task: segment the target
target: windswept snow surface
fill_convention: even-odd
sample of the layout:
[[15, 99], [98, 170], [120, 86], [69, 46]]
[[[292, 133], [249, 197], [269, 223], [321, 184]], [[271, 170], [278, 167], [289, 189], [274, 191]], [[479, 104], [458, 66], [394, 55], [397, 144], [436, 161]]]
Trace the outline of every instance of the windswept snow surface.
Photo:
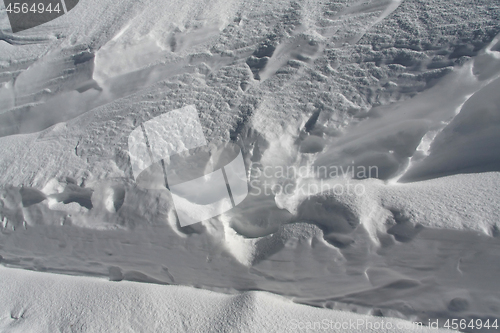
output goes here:
[[343, 324], [343, 332], [444, 332], [449, 330], [430, 328], [398, 319], [382, 318], [325, 309], [320, 309], [296, 304], [282, 297], [262, 292], [246, 292], [239, 295], [228, 295], [181, 286], [162, 286], [129, 282], [116, 283], [94, 278], [72, 277], [22, 271], [12, 269], [0, 268], [2, 287], [0, 294], [0, 328], [4, 333], [53, 332], [199, 332], [295, 332], [299, 330], [303, 332], [330, 331]]
[[[81, 0], [77, 6], [61, 18], [13, 35], [4, 7], [0, 9], [0, 262], [5, 266], [68, 274], [106, 277], [114, 281], [125, 280], [190, 286], [229, 293], [259, 290], [280, 294], [297, 302], [316, 306], [419, 321], [455, 319], [499, 320], [500, 296], [496, 282], [500, 276], [500, 119], [499, 115], [500, 61], [500, 7], [496, 1], [313, 1], [124, 1]], [[135, 183], [128, 150], [129, 135], [147, 121], [190, 104], [197, 109], [205, 138], [214, 145], [231, 140], [242, 148], [248, 173], [250, 195], [237, 207], [215, 218], [181, 229], [168, 189], [145, 189]], [[70, 286], [93, 283], [124, 293], [135, 288], [150, 290], [164, 287], [108, 284], [103, 281], [56, 277]], [[267, 294], [253, 293], [236, 296], [215, 296], [245, 312], [245, 304], [238, 301]], [[39, 275], [2, 269], [2, 274], [37, 279]], [[371, 178], [352, 171], [372, 167], [377, 171]], [[320, 170], [341, 170], [341, 177], [334, 177]], [[257, 301], [253, 312], [266, 306]], [[169, 296], [182, 289], [169, 288]]]

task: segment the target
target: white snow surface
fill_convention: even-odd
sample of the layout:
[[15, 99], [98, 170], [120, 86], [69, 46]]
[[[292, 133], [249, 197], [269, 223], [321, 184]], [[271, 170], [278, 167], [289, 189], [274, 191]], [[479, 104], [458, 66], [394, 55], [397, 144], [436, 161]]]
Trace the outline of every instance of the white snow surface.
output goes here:
[[313, 332], [327, 328], [329, 332], [337, 323], [345, 326], [344, 332], [450, 332], [444, 329], [434, 329], [415, 325], [400, 319], [380, 318], [335, 310], [322, 309], [296, 304], [282, 297], [263, 292], [247, 292], [237, 295], [229, 295], [181, 286], [163, 286], [130, 282], [115, 283], [96, 278], [72, 277], [44, 273], [23, 271], [0, 267], [0, 277], [2, 281], [0, 292], [0, 330], [5, 333], [54, 332], [245, 332]]
[[[4, 7], [0, 4], [0, 259], [3, 266], [58, 273], [104, 277], [120, 283], [88, 278], [56, 276], [1, 268], [0, 275], [9, 281], [0, 291], [3, 304], [0, 324], [7, 330], [35, 329], [36, 318], [68, 331], [73, 317], [78, 330], [101, 330], [97, 325], [154, 327], [152, 323], [183, 329], [182, 322], [198, 327], [217, 323], [227, 332], [236, 327], [279, 329], [265, 320], [270, 313], [283, 322], [302, 315], [306, 318], [359, 318], [349, 314], [295, 305], [276, 296], [250, 290], [273, 292], [303, 304], [414, 320], [498, 318], [500, 299], [498, 288], [500, 242], [500, 127], [498, 90], [500, 82], [500, 5], [494, 0], [349, 1], [185, 1], [83, 0], [65, 16], [19, 34], [12, 34]], [[194, 105], [200, 117], [204, 136], [211, 145], [231, 140], [242, 147], [254, 192], [232, 211], [183, 229], [179, 226], [168, 189], [146, 189], [135, 184], [128, 149], [129, 135], [143, 123], [187, 105]], [[377, 166], [378, 179], [285, 175], [255, 176], [250, 169], [257, 163], [261, 169]], [[207, 299], [194, 318], [181, 296]], [[182, 287], [137, 284], [121, 280], [192, 286], [241, 296], [230, 296]], [[292, 190], [283, 194], [264, 193], [263, 181]], [[335, 187], [350, 185], [364, 189], [362, 195], [334, 192]], [[55, 298], [41, 286], [57, 284], [68, 297]], [[59, 314], [60, 309], [78, 309], [87, 316], [79, 323], [72, 310]], [[128, 305], [119, 307], [106, 301], [105, 296], [118, 298]], [[116, 311], [116, 318], [104, 314]]]

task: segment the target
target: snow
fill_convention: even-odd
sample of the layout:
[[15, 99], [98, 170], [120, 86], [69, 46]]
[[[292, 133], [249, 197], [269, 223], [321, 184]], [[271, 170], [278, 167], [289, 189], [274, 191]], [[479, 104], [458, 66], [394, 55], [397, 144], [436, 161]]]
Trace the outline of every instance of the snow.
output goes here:
[[[498, 249], [499, 173], [466, 174], [407, 184], [385, 184], [379, 180], [349, 180], [366, 187], [364, 195], [339, 195], [334, 192], [295, 194], [277, 196], [275, 205], [272, 196], [254, 197], [216, 219], [183, 228], [171, 222], [175, 217], [171, 199], [166, 191], [146, 191], [122, 182], [101, 182], [92, 196], [92, 209], [79, 212], [73, 209], [75, 202], [50, 209], [46, 200], [23, 208], [21, 196], [27, 192], [14, 188], [3, 191], [3, 213], [6, 223], [2, 231], [2, 264], [9, 267], [21, 267], [33, 270], [105, 277], [114, 280], [126, 280], [166, 284], [180, 284], [229, 293], [250, 290], [263, 290], [290, 297], [297, 302], [322, 307], [334, 307], [351, 311], [359, 305], [366, 307], [361, 313], [370, 314], [374, 308], [385, 316], [426, 321], [437, 318], [443, 319], [455, 316], [495, 318], [500, 303], [496, 295], [496, 280], [489, 277], [500, 274], [496, 264]], [[458, 297], [468, 304], [466, 312], [450, 311], [450, 302]], [[69, 190], [62, 190], [75, 200], [82, 198]], [[124, 193], [123, 202], [113, 193]], [[23, 227], [23, 216], [27, 224]]]
[[[412, 165], [402, 180], [406, 181], [419, 180], [434, 177], [466, 172], [471, 173], [494, 171], [498, 170], [500, 152], [499, 141], [499, 131], [500, 120], [497, 112], [500, 99], [497, 93], [500, 87], [500, 78], [495, 80], [471, 96], [462, 107], [458, 115], [451, 121], [449, 125], [437, 134], [428, 153], [429, 156], [416, 165]], [[452, 141], [454, 147], [450, 148]]]
[[[443, 332], [448, 331], [416, 326], [411, 326], [408, 322], [397, 319], [379, 318], [334, 310], [314, 308], [296, 304], [282, 297], [262, 292], [247, 292], [235, 295], [229, 295], [181, 286], [165, 286], [127, 282], [116, 283], [94, 278], [70, 277], [44, 273], [23, 271], [12, 269], [0, 268], [2, 287], [0, 291], [0, 330], [7, 333], [20, 332], [127, 332], [156, 332], [160, 331], [177, 332], [185, 331], [196, 332], [296, 332], [298, 327], [302, 327], [301, 332], [310, 332], [317, 331], [318, 325], [327, 325], [325, 328], [334, 327], [335, 323], [344, 324], [347, 328], [342, 332]], [[382, 323], [393, 329], [370, 329], [370, 327], [381, 327]]]
[[[0, 251], [2, 286], [0, 290], [0, 328], [7, 331], [36, 331], [39, 324], [49, 331], [62, 330], [101, 331], [105, 328], [167, 330], [215, 330], [279, 331], [294, 318], [313, 321], [325, 317], [334, 320], [362, 317], [335, 309], [409, 320], [497, 318], [500, 300], [495, 278], [498, 274], [500, 191], [498, 92], [500, 81], [499, 5], [493, 1], [302, 1], [123, 1], [80, 0], [77, 6], [58, 19], [19, 33], [12, 33], [3, 6], [0, 15]], [[180, 226], [171, 193], [165, 188], [163, 174], [138, 181], [136, 175], [150, 164], [145, 150], [142, 125], [155, 136], [151, 147], [164, 143], [161, 126], [148, 126], [187, 107], [201, 119], [192, 142], [217, 146], [230, 140], [241, 148], [247, 168], [322, 168], [377, 167], [377, 179], [360, 176], [332, 177], [249, 173], [250, 193], [237, 207], [221, 215], [184, 228]], [[14, 268], [99, 277], [95, 279], [21, 271]], [[335, 193], [350, 186], [364, 193]], [[269, 188], [291, 189], [281, 193], [264, 193]], [[158, 158], [164, 158], [162, 149], [154, 150]], [[157, 180], [157, 186], [140, 186]], [[159, 284], [177, 284], [201, 289]]]

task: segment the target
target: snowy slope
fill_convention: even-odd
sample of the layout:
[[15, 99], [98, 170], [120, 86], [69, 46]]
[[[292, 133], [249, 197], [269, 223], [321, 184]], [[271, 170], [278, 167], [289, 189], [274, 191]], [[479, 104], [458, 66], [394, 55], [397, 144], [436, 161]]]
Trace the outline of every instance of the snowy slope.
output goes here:
[[[4, 8], [0, 6], [0, 262], [5, 266], [60, 273], [106, 277], [113, 281], [125, 280], [193, 286], [228, 293], [252, 290], [270, 291], [310, 305], [416, 320], [498, 318], [500, 298], [495, 281], [498, 271], [500, 192], [498, 92], [500, 76], [500, 5], [494, 1], [294, 1], [111, 1], [83, 0], [69, 13], [38, 28], [12, 34]], [[263, 192], [262, 180], [294, 191], [249, 196], [241, 205], [223, 215], [186, 228], [178, 226], [169, 191], [141, 189], [134, 181], [128, 150], [128, 135], [144, 122], [185, 105], [196, 106], [207, 141], [216, 143], [231, 140], [242, 147], [248, 168], [321, 167], [377, 166], [377, 179], [290, 176], [250, 177]], [[256, 314], [271, 301], [257, 292], [238, 296], [214, 296]], [[319, 189], [324, 182], [328, 187], [358, 185], [365, 190], [362, 195], [347, 195]], [[69, 296], [79, 284], [88, 294], [87, 279], [55, 277], [66, 283]], [[37, 281], [46, 277], [2, 269], [2, 274]], [[238, 324], [252, 330], [266, 321], [261, 318]], [[135, 288], [153, 290], [159, 286], [134, 287], [126, 281], [121, 294]], [[106, 290], [113, 284], [92, 280]], [[168, 296], [181, 289], [169, 288]], [[23, 288], [13, 284], [13, 293]]]
[[401, 320], [374, 317], [332, 310], [314, 308], [295, 304], [281, 297], [261, 292], [249, 292], [233, 296], [185, 287], [171, 286], [163, 286], [125, 282], [118, 284], [94, 278], [70, 277], [0, 268], [0, 275], [3, 281], [0, 293], [0, 329], [4, 332], [72, 332], [76, 331], [89, 332], [260, 332], [310, 332], [335, 329], [335, 325], [344, 325], [344, 332], [448, 332], [448, 330], [430, 329]]

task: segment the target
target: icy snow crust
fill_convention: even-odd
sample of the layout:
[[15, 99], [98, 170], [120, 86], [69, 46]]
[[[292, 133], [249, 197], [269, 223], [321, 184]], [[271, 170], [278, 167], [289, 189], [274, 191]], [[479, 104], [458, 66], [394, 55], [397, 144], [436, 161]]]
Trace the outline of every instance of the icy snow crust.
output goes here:
[[[89, 1], [84, 1], [63, 17], [19, 34], [11, 34], [5, 10], [0, 12], [0, 259], [3, 265], [65, 274], [105, 276], [110, 279], [188, 285], [229, 293], [248, 290], [263, 290], [284, 295], [300, 303], [408, 319], [497, 318], [500, 307], [498, 288], [500, 235], [500, 119], [498, 114], [500, 79], [500, 8], [496, 1], [369, 1], [365, 2], [257, 1]], [[251, 195], [229, 213], [183, 229], [178, 225], [169, 191], [140, 188], [134, 181], [128, 150], [129, 134], [144, 122], [187, 105], [196, 106], [207, 142], [218, 143], [231, 140], [242, 147], [248, 168], [257, 163], [262, 167], [378, 166], [378, 179], [323, 179], [319, 177], [273, 177], [272, 184], [311, 188], [310, 184], [362, 184], [366, 192], [360, 196], [317, 191]]]

